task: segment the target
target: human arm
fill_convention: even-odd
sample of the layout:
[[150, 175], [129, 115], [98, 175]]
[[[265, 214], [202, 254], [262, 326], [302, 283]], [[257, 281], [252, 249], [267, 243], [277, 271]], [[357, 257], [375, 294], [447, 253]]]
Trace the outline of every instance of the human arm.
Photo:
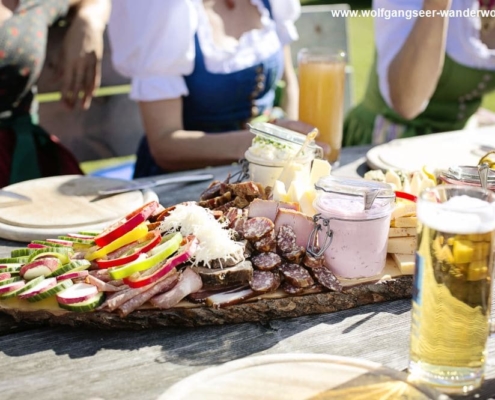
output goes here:
[[[448, 21], [448, 17], [436, 15], [432, 17], [417, 17], [414, 26], [402, 48], [391, 63], [388, 72], [388, 78], [390, 90], [390, 98], [391, 104], [395, 111], [407, 119], [411, 119], [417, 116], [423, 109], [425, 104], [433, 94], [437, 85], [442, 70], [445, 57], [445, 50]], [[422, 11], [448, 10], [451, 4], [451, 0], [424, 0]]]
[[289, 45], [284, 45], [284, 73], [282, 78], [285, 83], [283, 94], [281, 101], [281, 105], [286, 114], [288, 119], [297, 120], [298, 116], [299, 87], [297, 77], [292, 62], [291, 50]]
[[99, 87], [101, 79], [101, 61], [103, 53], [103, 35], [110, 13], [110, 0], [70, 0], [70, 5], [74, 11], [74, 15], [64, 38], [59, 73], [62, 82], [61, 93], [63, 103], [72, 109], [78, 105], [80, 91], [83, 95], [80, 104], [83, 109], [89, 108], [94, 91]]
[[253, 136], [248, 130], [235, 131], [222, 133], [209, 134], [199, 131], [187, 131], [183, 129], [182, 120], [182, 98], [173, 99], [139, 102], [139, 106], [151, 153], [156, 163], [162, 168], [169, 171], [173, 171], [202, 168], [208, 165], [224, 165], [238, 160], [243, 157], [245, 152], [252, 142]]

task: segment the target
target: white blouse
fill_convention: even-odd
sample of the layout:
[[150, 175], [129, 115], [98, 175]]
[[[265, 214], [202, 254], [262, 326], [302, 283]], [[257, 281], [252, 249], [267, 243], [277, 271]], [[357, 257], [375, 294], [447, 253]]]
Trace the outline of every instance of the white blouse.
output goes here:
[[262, 28], [244, 33], [239, 40], [229, 48], [218, 48], [212, 38], [211, 29], [202, 0], [148, 0], [144, 1], [128, 0], [113, 1], [109, 27], [109, 33], [113, 63], [117, 71], [123, 75], [131, 78], [131, 98], [137, 101], [148, 101], [177, 98], [188, 94], [188, 90], [183, 77], [193, 71], [195, 55], [194, 35], [197, 31], [207, 70], [212, 73], [226, 73], [235, 72], [254, 65], [279, 51], [281, 47], [298, 38], [294, 22], [300, 15], [300, 0], [269, 0], [272, 8], [273, 21], [264, 5], [262, 0], [250, 0], [258, 9], [261, 15]]
[[[495, 50], [489, 49], [481, 41], [479, 37], [480, 27], [480, 19], [476, 16], [454, 16], [449, 19], [446, 46], [446, 54], [459, 64], [478, 69], [495, 70]], [[389, 106], [391, 105], [388, 79], [388, 72], [389, 66], [404, 44], [415, 23], [415, 18], [392, 18], [387, 19], [383, 16], [375, 18], [375, 37], [377, 52], [377, 69], [380, 91]], [[422, 10], [423, 0], [373, 0], [373, 9], [378, 12], [382, 9], [389, 10]], [[460, 13], [466, 10], [478, 10], [480, 3], [476, 0], [452, 0], [451, 10]]]

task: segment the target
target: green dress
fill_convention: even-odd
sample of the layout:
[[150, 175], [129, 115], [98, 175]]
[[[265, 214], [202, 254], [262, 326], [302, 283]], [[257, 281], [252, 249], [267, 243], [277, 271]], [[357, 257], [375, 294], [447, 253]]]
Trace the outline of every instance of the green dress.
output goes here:
[[343, 146], [349, 146], [367, 144], [380, 144], [397, 138], [414, 136], [463, 129], [470, 117], [476, 112], [480, 105], [484, 94], [495, 89], [495, 71], [482, 70], [464, 66], [446, 56], [443, 70], [436, 89], [425, 110], [415, 118], [409, 121], [399, 115], [388, 106], [380, 93], [376, 63], [372, 68], [367, 89], [364, 100], [347, 114], [344, 126]]

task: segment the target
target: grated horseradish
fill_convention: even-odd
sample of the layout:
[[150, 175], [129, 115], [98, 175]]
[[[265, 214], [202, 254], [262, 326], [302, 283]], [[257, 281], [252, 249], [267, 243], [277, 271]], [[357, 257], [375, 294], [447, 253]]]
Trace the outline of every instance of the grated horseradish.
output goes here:
[[237, 262], [243, 261], [243, 245], [233, 240], [232, 237], [233, 232], [215, 218], [209, 210], [195, 204], [182, 204], [176, 206], [165, 219], [161, 224], [160, 230], [167, 233], [176, 232], [180, 232], [183, 236], [194, 235], [199, 241], [199, 246], [194, 258], [193, 265], [203, 264], [210, 267], [210, 262], [217, 259], [231, 260]]

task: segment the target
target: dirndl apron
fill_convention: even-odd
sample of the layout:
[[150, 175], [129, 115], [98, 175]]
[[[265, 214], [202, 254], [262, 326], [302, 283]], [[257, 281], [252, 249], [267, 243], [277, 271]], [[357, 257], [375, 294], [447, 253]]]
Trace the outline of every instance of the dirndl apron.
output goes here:
[[344, 124], [343, 146], [349, 146], [367, 144], [380, 144], [394, 139], [463, 129], [470, 117], [477, 111], [481, 104], [483, 95], [495, 89], [495, 71], [481, 70], [464, 66], [446, 56], [443, 70], [436, 89], [425, 110], [415, 118], [411, 120], [404, 119], [388, 106], [380, 93], [376, 68], [376, 61], [372, 69], [364, 100], [347, 114]]

